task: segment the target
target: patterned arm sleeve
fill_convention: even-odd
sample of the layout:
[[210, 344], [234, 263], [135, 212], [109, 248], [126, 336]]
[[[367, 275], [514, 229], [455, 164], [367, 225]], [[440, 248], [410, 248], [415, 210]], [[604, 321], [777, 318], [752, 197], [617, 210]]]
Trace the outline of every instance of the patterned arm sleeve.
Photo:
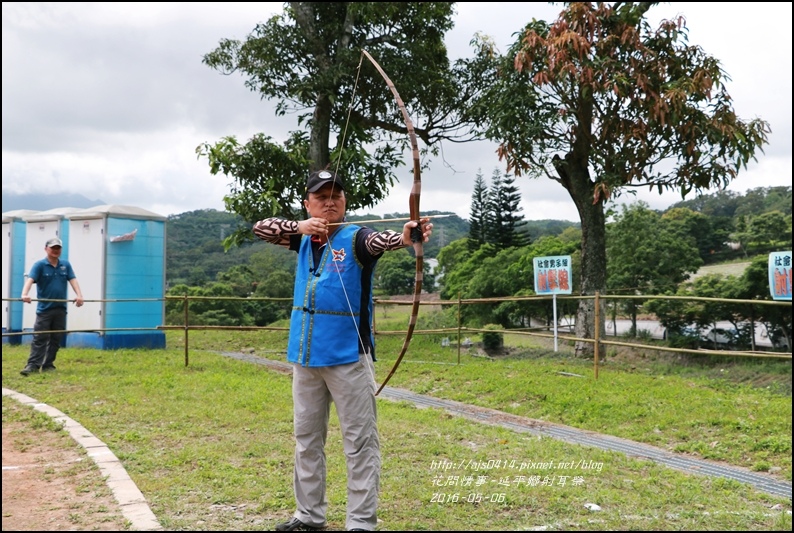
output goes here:
[[367, 236], [365, 244], [369, 253], [375, 256], [387, 251], [399, 249], [407, 247], [403, 243], [402, 234], [391, 230], [385, 230], [381, 232], [374, 232]]
[[290, 244], [290, 236], [299, 234], [298, 227], [299, 222], [272, 217], [260, 221], [254, 224], [252, 230], [257, 237], [270, 243], [289, 248]]

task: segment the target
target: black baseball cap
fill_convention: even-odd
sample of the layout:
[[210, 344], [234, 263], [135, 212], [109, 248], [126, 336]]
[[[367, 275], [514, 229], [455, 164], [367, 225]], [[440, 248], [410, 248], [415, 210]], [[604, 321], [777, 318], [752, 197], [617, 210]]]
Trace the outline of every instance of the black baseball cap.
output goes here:
[[333, 183], [335, 187], [345, 190], [343, 179], [332, 171], [326, 170], [320, 170], [311, 173], [307, 180], [307, 193], [313, 193], [315, 192], [328, 183]]

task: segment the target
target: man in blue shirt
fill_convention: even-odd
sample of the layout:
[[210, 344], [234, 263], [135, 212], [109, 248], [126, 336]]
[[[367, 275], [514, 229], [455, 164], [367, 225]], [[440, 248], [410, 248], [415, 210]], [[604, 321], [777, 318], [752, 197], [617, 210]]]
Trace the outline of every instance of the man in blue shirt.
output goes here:
[[[67, 303], [67, 284], [71, 285], [76, 295], [74, 302], [79, 308], [84, 303], [82, 293], [71, 265], [68, 261], [60, 259], [62, 248], [62, 241], [58, 238], [50, 238], [45, 245], [46, 258], [38, 261], [32, 266], [24, 284], [21, 297], [25, 303], [31, 303], [30, 288], [36, 283], [38, 300], [33, 340], [27, 365], [20, 373], [25, 376], [35, 372], [55, 370], [54, 363], [66, 325]], [[58, 333], [46, 333], [53, 330]]]
[[257, 222], [252, 229], [259, 239], [293, 250], [298, 254], [287, 358], [293, 365], [294, 434], [296, 443], [293, 483], [297, 507], [291, 520], [275, 525], [275, 531], [321, 530], [327, 528], [326, 467], [325, 449], [331, 403], [335, 404], [342, 433], [347, 467], [347, 505], [346, 528], [350, 530], [376, 530], [381, 459], [376, 417], [372, 286], [375, 265], [384, 252], [403, 249], [412, 244], [411, 230], [421, 225], [418, 238], [427, 243], [433, 232], [428, 218], [407, 222], [400, 233], [390, 230], [380, 231], [344, 222], [346, 207], [345, 185], [340, 175], [328, 170], [313, 171], [308, 178], [304, 206], [310, 218], [298, 221], [273, 217]]

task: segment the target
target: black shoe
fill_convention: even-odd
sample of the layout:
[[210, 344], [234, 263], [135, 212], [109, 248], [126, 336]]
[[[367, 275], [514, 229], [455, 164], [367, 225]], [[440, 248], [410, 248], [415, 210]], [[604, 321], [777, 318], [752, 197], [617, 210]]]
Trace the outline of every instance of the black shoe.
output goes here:
[[42, 372], [46, 372], [55, 371], [56, 369], [57, 368], [53, 365], [46, 365], [42, 367]]
[[27, 365], [24, 369], [19, 372], [23, 376], [27, 376], [31, 373], [37, 373], [39, 372], [39, 368], [29, 365]]
[[275, 530], [278, 531], [318, 531], [326, 529], [326, 526], [319, 527], [306, 524], [296, 518], [292, 518], [290, 521], [279, 524], [276, 525]]

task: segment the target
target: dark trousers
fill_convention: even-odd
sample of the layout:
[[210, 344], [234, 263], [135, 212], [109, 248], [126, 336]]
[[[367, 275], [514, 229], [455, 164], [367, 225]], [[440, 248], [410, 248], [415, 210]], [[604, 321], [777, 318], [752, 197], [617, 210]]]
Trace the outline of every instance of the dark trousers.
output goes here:
[[[27, 366], [38, 368], [44, 366], [53, 366], [56, 358], [64, 333], [61, 332], [57, 333], [35, 333], [32, 341], [30, 353]], [[58, 331], [62, 331], [66, 329], [66, 308], [60, 307], [45, 310], [37, 314], [34, 326], [34, 332]]]

